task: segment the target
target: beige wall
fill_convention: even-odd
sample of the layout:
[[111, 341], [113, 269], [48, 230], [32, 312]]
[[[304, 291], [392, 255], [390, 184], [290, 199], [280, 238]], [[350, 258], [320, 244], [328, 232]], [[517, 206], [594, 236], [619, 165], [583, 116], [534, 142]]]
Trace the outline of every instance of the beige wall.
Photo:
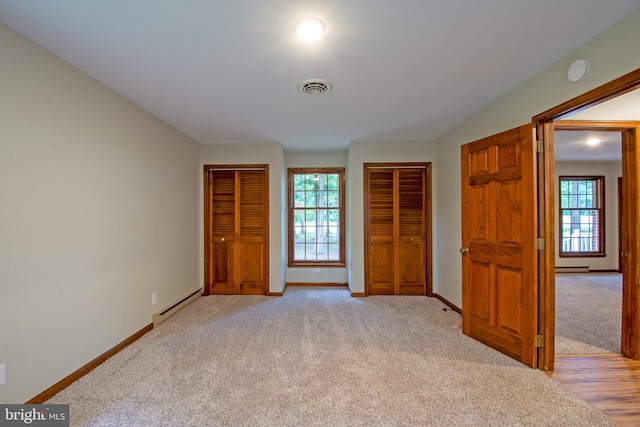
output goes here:
[[200, 161], [198, 186], [200, 195], [199, 208], [200, 215], [198, 233], [199, 237], [199, 265], [200, 283], [204, 284], [204, 232], [203, 169], [204, 165], [217, 165], [268, 164], [269, 170], [269, 291], [276, 293], [282, 292], [284, 288], [286, 258], [285, 254], [286, 230], [285, 222], [286, 218], [286, 175], [284, 155], [284, 150], [281, 144], [277, 142], [265, 143], [200, 144]]
[[[286, 168], [337, 167], [347, 167], [347, 151], [315, 152], [292, 152], [286, 151], [285, 156]], [[309, 283], [347, 283], [348, 279], [347, 268], [292, 268], [286, 267], [286, 282]], [[287, 261], [287, 252], [285, 252], [285, 265]], [[284, 243], [288, 244], [286, 233]], [[287, 193], [284, 196], [286, 202]], [[283, 215], [287, 216], [286, 211]]]
[[556, 266], [566, 267], [575, 266], [587, 266], [592, 270], [618, 270], [618, 203], [617, 178], [622, 176], [622, 169], [621, 162], [556, 162], [556, 189], [559, 189], [558, 176], [604, 176], [605, 208], [605, 249], [606, 257], [559, 258], [559, 199], [556, 197], [556, 236], [555, 249]]
[[[40, 47], [0, 23], [0, 132], [0, 363], [6, 364], [6, 384], [0, 386], [0, 402], [22, 404], [152, 322], [152, 313], [197, 286], [197, 214], [198, 144]], [[158, 292], [158, 305], [151, 307], [151, 292]]]
[[[437, 224], [434, 235], [436, 244], [434, 254], [435, 291], [460, 307], [461, 303], [461, 263], [459, 251], [461, 242], [460, 175], [460, 145], [531, 122], [532, 117], [564, 102], [640, 67], [640, 55], [635, 54], [640, 38], [640, 11], [634, 13], [539, 73], [523, 84], [438, 139], [436, 145], [437, 165], [434, 213]], [[590, 60], [590, 70], [588, 76], [580, 82], [572, 83], [567, 78], [567, 71], [570, 64], [579, 57]]]

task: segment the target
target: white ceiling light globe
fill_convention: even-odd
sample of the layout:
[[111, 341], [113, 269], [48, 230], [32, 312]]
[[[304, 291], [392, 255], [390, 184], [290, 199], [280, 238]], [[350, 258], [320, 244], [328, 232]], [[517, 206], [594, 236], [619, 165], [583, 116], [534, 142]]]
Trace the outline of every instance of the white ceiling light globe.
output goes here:
[[308, 18], [303, 18], [297, 21], [294, 27], [296, 32], [300, 38], [304, 41], [313, 41], [318, 39], [324, 34], [325, 30], [325, 25], [323, 21], [317, 18], [307, 17]]

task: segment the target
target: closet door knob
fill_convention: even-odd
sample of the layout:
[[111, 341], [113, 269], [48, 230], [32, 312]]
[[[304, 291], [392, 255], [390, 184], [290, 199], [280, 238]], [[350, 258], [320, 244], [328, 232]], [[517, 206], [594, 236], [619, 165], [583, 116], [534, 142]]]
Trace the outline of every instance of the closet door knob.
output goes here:
[[461, 254], [463, 254], [464, 255], [469, 253], [469, 249], [468, 247], [464, 247], [459, 250]]

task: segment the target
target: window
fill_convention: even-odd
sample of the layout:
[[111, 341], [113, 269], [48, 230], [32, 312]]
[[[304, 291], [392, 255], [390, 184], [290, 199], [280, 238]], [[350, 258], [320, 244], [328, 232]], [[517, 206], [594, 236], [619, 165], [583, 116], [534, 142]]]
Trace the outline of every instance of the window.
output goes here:
[[345, 266], [345, 237], [344, 226], [345, 222], [344, 201], [344, 168], [288, 168], [288, 265], [297, 267], [314, 266], [336, 267]]
[[560, 186], [560, 238], [559, 257], [565, 257], [605, 256], [604, 247], [604, 177], [600, 176], [585, 177], [561, 176], [559, 180]]

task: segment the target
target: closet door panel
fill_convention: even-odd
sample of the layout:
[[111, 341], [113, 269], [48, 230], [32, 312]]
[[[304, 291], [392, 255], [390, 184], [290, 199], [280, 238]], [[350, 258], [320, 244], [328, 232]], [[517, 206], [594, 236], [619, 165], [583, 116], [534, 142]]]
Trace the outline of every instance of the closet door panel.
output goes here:
[[235, 262], [236, 236], [235, 227], [236, 205], [236, 182], [235, 171], [224, 171], [210, 171], [209, 187], [211, 204], [210, 211], [211, 216], [210, 221], [211, 227], [210, 240], [210, 294], [236, 294]]
[[240, 171], [239, 178], [239, 264], [238, 268], [239, 282], [239, 294], [257, 294], [261, 295], [265, 293], [265, 274], [264, 270], [266, 221], [265, 202], [264, 197], [265, 175], [264, 171]]
[[394, 242], [392, 236], [387, 237], [379, 237], [371, 239], [369, 247], [369, 268], [370, 272], [369, 293], [372, 295], [393, 295], [395, 291], [394, 279], [395, 273], [393, 260], [395, 248]]
[[264, 286], [264, 247], [263, 242], [259, 239], [246, 238], [241, 241], [240, 245], [239, 276], [239, 294], [246, 295], [262, 295], [265, 293]]
[[367, 238], [367, 263], [368, 294], [373, 295], [393, 295], [395, 291], [395, 269], [394, 208], [394, 174], [392, 169], [369, 169], [367, 176], [368, 215], [367, 220], [368, 233]]
[[424, 242], [420, 241], [401, 238], [399, 244], [399, 258], [398, 262], [399, 276], [399, 281], [398, 286], [400, 295], [426, 295], [426, 285], [425, 280], [426, 274], [426, 268], [424, 246]]
[[426, 216], [425, 202], [426, 190], [425, 169], [397, 169], [397, 194], [398, 200], [397, 221], [398, 225], [397, 240], [399, 245], [398, 264], [399, 275], [398, 280], [398, 293], [402, 295], [426, 295], [426, 245], [425, 238]]

